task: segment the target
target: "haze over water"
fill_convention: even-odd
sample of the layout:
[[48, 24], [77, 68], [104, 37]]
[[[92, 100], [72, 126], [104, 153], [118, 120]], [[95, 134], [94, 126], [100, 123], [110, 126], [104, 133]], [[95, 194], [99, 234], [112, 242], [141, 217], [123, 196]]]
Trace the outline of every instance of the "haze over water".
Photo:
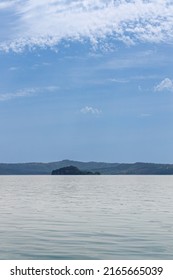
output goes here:
[[173, 220], [172, 216], [173, 208], [173, 176], [129, 176], [124, 176], [0, 176], [0, 259], [121, 259], [173, 259]]

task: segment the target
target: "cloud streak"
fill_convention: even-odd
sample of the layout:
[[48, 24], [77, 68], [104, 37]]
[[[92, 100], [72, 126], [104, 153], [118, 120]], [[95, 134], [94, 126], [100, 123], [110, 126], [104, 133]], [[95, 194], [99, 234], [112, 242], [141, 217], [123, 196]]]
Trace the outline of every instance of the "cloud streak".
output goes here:
[[0, 101], [3, 102], [1, 101], [6, 101], [17, 98], [22, 97], [32, 96], [33, 95], [37, 93], [37, 89], [31, 88], [29, 89], [25, 89], [17, 91], [19, 92], [11, 93], [1, 93], [0, 96]]
[[0, 4], [0, 10], [4, 10], [10, 8], [15, 5], [16, 1], [1, 1]]
[[23, 97], [28, 97], [36, 95], [43, 92], [48, 93], [57, 92], [59, 89], [59, 87], [55, 86], [46, 86], [48, 87], [40, 88], [42, 87], [29, 88], [23, 89], [15, 92], [7, 93], [0, 93], [0, 102], [7, 101], [9, 100], [18, 98]]
[[[63, 0], [30, 0], [26, 1], [20, 0], [15, 1], [11, 0], [0, 4], [0, 12], [6, 11], [13, 6], [13, 17], [10, 17], [10, 26], [14, 26], [12, 33], [7, 35], [7, 40], [0, 41], [0, 51], [7, 51], [11, 50], [16, 51], [21, 51], [27, 47], [31, 48], [36, 47], [51, 47], [55, 46], [63, 40], [79, 40], [77, 41], [89, 40], [92, 45], [103, 44], [106, 38], [110, 37], [114, 40], [120, 40], [127, 44], [133, 44], [136, 42], [173, 42], [173, 2], [170, 0], [115, 0]], [[7, 34], [9, 22], [6, 22], [7, 28]]]

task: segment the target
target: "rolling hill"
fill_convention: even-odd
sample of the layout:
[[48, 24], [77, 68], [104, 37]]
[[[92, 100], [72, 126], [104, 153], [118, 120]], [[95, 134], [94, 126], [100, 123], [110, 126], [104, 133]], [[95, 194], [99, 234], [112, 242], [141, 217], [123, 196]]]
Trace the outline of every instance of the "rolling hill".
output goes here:
[[69, 166], [71, 165], [76, 167], [83, 171], [98, 172], [103, 175], [173, 175], [173, 164], [166, 164], [144, 163], [140, 162], [134, 163], [116, 163], [94, 162], [84, 162], [68, 160], [64, 160], [60, 161], [47, 163], [32, 162], [34, 163], [0, 163], [0, 175], [50, 175], [53, 170]]

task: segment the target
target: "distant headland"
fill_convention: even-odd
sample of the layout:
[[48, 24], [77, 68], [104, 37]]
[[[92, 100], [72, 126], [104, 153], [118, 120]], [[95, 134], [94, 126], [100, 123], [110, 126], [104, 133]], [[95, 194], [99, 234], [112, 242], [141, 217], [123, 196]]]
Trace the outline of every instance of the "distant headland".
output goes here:
[[[54, 172], [67, 172], [65, 175], [70, 172], [85, 175], [101, 174], [102, 175], [173, 175], [173, 164], [167, 164], [145, 163], [141, 162], [131, 163], [116, 163], [94, 162], [86, 162], [67, 160], [62, 160], [62, 161], [43, 163], [36, 162], [30, 163], [0, 163], [0, 175], [50, 175]], [[70, 166], [74, 168], [69, 170], [69, 169]], [[66, 169], [59, 170], [63, 168]]]

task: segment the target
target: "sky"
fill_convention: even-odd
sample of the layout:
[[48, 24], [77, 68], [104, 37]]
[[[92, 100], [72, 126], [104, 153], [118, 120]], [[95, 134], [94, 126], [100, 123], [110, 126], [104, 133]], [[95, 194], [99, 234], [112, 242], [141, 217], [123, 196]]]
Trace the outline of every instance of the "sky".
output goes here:
[[124, 162], [142, 162], [173, 163], [173, 45], [173, 0], [18, 0], [0, 0], [0, 162], [8, 163], [23, 162], [47, 162], [67, 159], [85, 161]]

